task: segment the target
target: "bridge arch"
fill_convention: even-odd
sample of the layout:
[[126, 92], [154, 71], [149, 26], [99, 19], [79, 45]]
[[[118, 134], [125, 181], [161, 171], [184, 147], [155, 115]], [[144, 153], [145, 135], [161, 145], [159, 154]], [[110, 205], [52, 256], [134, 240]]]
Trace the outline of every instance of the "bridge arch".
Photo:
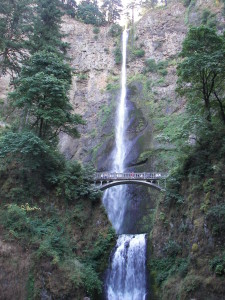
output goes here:
[[159, 191], [166, 191], [162, 187], [154, 183], [142, 180], [117, 180], [119, 181], [114, 181], [108, 182], [104, 184], [98, 186], [101, 191], [103, 191], [111, 187], [119, 185], [130, 184], [137, 184], [146, 186], [157, 189]]

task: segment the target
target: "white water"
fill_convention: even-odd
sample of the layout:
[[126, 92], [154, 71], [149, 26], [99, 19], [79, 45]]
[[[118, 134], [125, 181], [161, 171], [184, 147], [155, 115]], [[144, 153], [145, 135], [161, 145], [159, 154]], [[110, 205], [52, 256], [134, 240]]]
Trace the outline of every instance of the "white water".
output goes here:
[[[125, 139], [126, 121], [127, 116], [126, 105], [126, 61], [127, 45], [128, 33], [126, 29], [123, 33], [123, 48], [122, 53], [123, 57], [121, 75], [121, 91], [119, 104], [117, 108], [116, 120], [115, 149], [113, 155], [113, 162], [112, 171], [120, 173], [120, 172], [124, 172], [124, 164], [126, 153]], [[123, 222], [124, 214], [126, 206], [126, 186], [121, 185], [121, 186], [114, 187], [107, 190], [104, 194], [103, 198], [103, 202], [106, 208], [110, 220], [117, 233], [121, 233], [121, 227]]]
[[[112, 261], [107, 274], [106, 282], [106, 299], [111, 300], [146, 300], [146, 271], [145, 267], [146, 263], [146, 242], [144, 234], [134, 235], [127, 235], [123, 234], [118, 237], [115, 253], [112, 258]], [[120, 99], [117, 110], [115, 143], [116, 143], [114, 153], [112, 171], [117, 172], [124, 172], [124, 163], [126, 155], [126, 134], [125, 136], [127, 122], [126, 99], [126, 57], [128, 33], [125, 29], [123, 35], [123, 54], [121, 86], [121, 92]], [[127, 203], [126, 199], [129, 196], [126, 192], [126, 186], [122, 185], [107, 190], [104, 195], [103, 201], [108, 213], [109, 218], [117, 233], [121, 233], [125, 211]]]
[[108, 274], [107, 283], [108, 287], [107, 292], [107, 299], [112, 300], [145, 300], [146, 296], [146, 272], [145, 268], [146, 256], [146, 243], [144, 234], [140, 234], [138, 235], [120, 235], [117, 241], [116, 250], [112, 262], [111, 269]]

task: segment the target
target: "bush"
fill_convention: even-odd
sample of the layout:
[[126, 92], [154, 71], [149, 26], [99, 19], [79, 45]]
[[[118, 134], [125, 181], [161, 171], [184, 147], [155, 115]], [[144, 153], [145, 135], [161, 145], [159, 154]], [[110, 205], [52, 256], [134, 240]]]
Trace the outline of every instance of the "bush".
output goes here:
[[109, 35], [112, 37], [116, 37], [121, 36], [122, 32], [122, 27], [118, 24], [113, 24], [110, 29], [109, 31]]
[[146, 54], [145, 53], [144, 49], [135, 49], [137, 50], [133, 50], [132, 53], [134, 56], [135, 57], [141, 58], [142, 57]]
[[88, 198], [93, 202], [100, 199], [101, 192], [92, 185], [93, 178], [94, 174], [94, 169], [88, 166], [84, 168], [76, 161], [67, 161], [64, 170], [58, 175], [56, 179], [57, 185], [57, 194], [62, 197], [67, 201], [72, 201], [84, 198], [84, 197]]
[[225, 254], [224, 252], [223, 256], [216, 256], [211, 260], [209, 264], [211, 269], [216, 275], [221, 276], [225, 275]]
[[208, 226], [212, 231], [212, 234], [216, 236], [223, 236], [225, 232], [225, 204], [220, 204], [222, 205], [217, 205], [209, 209], [206, 215], [206, 218]]
[[165, 76], [169, 73], [168, 72], [166, 69], [168, 66], [168, 62], [166, 61], [161, 61], [157, 63], [154, 59], [147, 59], [145, 62], [145, 67], [143, 71], [145, 73], [151, 72], [152, 73], [156, 73], [156, 72], [163, 76]]
[[93, 33], [96, 34], [97, 34], [101, 31], [100, 30], [98, 27], [94, 27], [93, 29]]
[[150, 262], [150, 269], [152, 274], [155, 278], [157, 285], [159, 286], [172, 275], [178, 275], [182, 277], [185, 277], [188, 272], [189, 264], [189, 258], [183, 258], [167, 257], [169, 258], [164, 258], [152, 259]]
[[7, 211], [2, 212], [1, 217], [3, 226], [4, 226], [11, 231], [13, 231], [16, 233], [23, 233], [31, 230], [30, 229], [29, 219], [27, 216], [26, 211], [15, 204], [11, 204], [10, 206], [9, 204], [6, 210]]
[[120, 64], [122, 61], [122, 56], [121, 49], [118, 47], [116, 47], [114, 51], [114, 56], [115, 62], [116, 64]]
[[201, 285], [201, 277], [194, 275], [187, 275], [183, 281], [181, 287], [181, 291], [180, 295], [181, 299], [189, 299], [191, 293], [192, 293], [198, 289]]
[[8, 131], [0, 138], [0, 163], [10, 170], [11, 177], [15, 176], [15, 180], [14, 184], [20, 185], [24, 190], [33, 194], [37, 195], [38, 191], [37, 186], [37, 182], [46, 186], [53, 183], [55, 174], [63, 168], [64, 160], [62, 155], [52, 147], [33, 133], [28, 131], [16, 133]]
[[148, 59], [146, 60], [145, 61], [145, 66], [146, 66], [144, 70], [145, 73], [150, 72], [156, 72], [157, 70], [157, 65], [154, 59]]
[[165, 245], [164, 249], [163, 249], [169, 257], [174, 257], [178, 255], [179, 254], [181, 254], [182, 250], [181, 246], [179, 244], [172, 240], [169, 240]]

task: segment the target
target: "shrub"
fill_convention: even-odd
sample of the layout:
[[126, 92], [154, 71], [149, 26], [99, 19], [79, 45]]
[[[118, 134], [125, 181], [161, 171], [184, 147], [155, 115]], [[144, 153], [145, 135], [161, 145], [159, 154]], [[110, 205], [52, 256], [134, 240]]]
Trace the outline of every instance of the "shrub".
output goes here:
[[93, 29], [93, 33], [96, 34], [97, 34], [101, 31], [100, 30], [98, 27], [94, 27]]
[[72, 201], [84, 198], [85, 197], [89, 198], [93, 202], [100, 199], [101, 192], [91, 184], [93, 179], [94, 169], [88, 166], [84, 168], [76, 161], [67, 161], [64, 170], [60, 172], [56, 179], [57, 185], [57, 194], [62, 197], [67, 201]]
[[150, 72], [156, 72], [157, 70], [157, 65], [154, 59], [148, 59], [146, 60], [145, 61], [145, 66], [146, 66], [144, 70], [145, 73]]
[[166, 61], [161, 61], [157, 63], [154, 59], [147, 59], [145, 62], [145, 67], [143, 71], [145, 73], [151, 72], [152, 73], [157, 73], [163, 76], [165, 76], [169, 73], [168, 72], [166, 69], [168, 66], [168, 62]]
[[210, 179], [205, 180], [203, 184], [203, 188], [205, 193], [207, 193], [211, 191], [214, 191], [215, 190], [214, 183], [215, 185], [215, 180], [212, 178], [208, 178]]
[[134, 56], [135, 57], [141, 58], [142, 57], [146, 54], [145, 53], [144, 49], [135, 49], [137, 50], [133, 50], [132, 53]]
[[85, 267], [84, 265], [83, 276], [83, 280], [85, 288], [88, 294], [88, 295], [93, 297], [93, 299], [97, 299], [97, 296], [101, 294], [102, 290], [102, 283], [99, 278], [97, 273], [96, 272], [90, 265], [86, 265]]
[[180, 295], [181, 299], [190, 299], [186, 297], [191, 294], [191, 293], [195, 291], [200, 287], [201, 283], [201, 277], [194, 275], [187, 275], [183, 281], [181, 287], [181, 291]]
[[16, 204], [10, 204], [4, 212], [2, 212], [1, 217], [3, 226], [12, 231], [14, 231], [20, 233], [26, 232], [30, 230], [29, 218], [28, 218], [25, 210], [21, 208]]
[[209, 209], [206, 215], [207, 224], [212, 231], [212, 234], [216, 236], [223, 236], [225, 232], [225, 204], [220, 204], [222, 205], [217, 205]]
[[217, 275], [220, 276], [225, 275], [225, 254], [224, 252], [223, 256], [216, 256], [209, 262], [211, 270]]
[[[27, 131], [16, 133], [9, 131], [2, 136], [1, 135], [0, 146], [0, 160], [2, 165], [10, 169], [10, 176], [14, 178], [14, 182], [22, 188], [27, 193], [25, 194], [37, 195], [40, 190], [38, 186], [42, 187], [54, 184], [55, 175], [63, 168], [64, 162], [63, 156], [51, 146], [34, 134], [34, 133]], [[15, 197], [19, 190], [12, 185], [10, 192], [15, 199]], [[9, 173], [5, 173], [6, 177]], [[25, 199], [24, 192], [23, 194]]]
[[120, 47], [116, 47], [114, 51], [114, 56], [115, 62], [116, 64], [120, 64], [122, 61], [122, 55]]
[[181, 253], [182, 251], [182, 249], [180, 245], [176, 242], [172, 240], [169, 240], [165, 245], [164, 249], [163, 249], [169, 257], [174, 257]]
[[161, 69], [163, 70], [159, 70], [159, 74], [163, 76], [166, 76], [168, 73], [169, 72], [165, 69]]
[[109, 35], [112, 37], [116, 37], [121, 35], [122, 33], [122, 27], [118, 24], [113, 24], [110, 29], [109, 31]]
[[162, 283], [162, 282], [166, 280], [171, 276], [175, 274], [181, 276], [181, 277], [185, 277], [188, 272], [189, 262], [189, 258], [183, 258], [167, 257], [169, 258], [164, 258], [152, 259], [150, 262], [150, 269], [152, 273], [152, 274], [155, 278], [157, 284], [159, 287]]

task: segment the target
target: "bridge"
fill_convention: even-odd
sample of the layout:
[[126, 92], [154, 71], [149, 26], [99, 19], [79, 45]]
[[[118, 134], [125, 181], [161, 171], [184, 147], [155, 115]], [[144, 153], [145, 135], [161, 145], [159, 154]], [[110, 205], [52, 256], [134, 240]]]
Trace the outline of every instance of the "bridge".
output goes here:
[[[149, 173], [144, 172], [142, 173], [136, 173], [132, 172], [128, 173], [119, 173], [101, 172], [103, 173], [98, 172], [97, 174], [96, 172], [94, 179], [95, 183], [99, 189], [103, 191], [109, 188], [117, 185], [130, 184], [135, 184], [142, 185], [154, 188], [160, 191], [164, 191], [166, 187], [166, 179], [168, 176], [168, 174], [159, 172]], [[163, 188], [161, 184], [161, 182], [163, 184]]]

